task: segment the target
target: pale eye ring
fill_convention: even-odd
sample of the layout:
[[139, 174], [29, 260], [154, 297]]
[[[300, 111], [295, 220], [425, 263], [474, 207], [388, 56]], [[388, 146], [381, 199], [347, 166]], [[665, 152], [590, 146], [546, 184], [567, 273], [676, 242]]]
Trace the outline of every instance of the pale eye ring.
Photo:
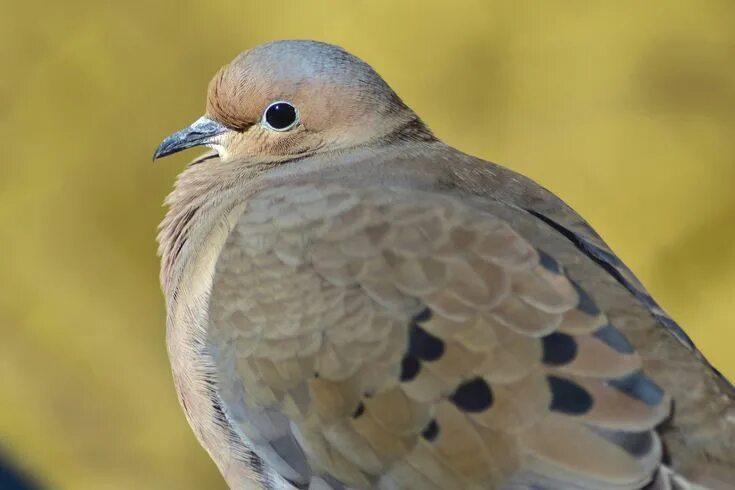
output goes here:
[[271, 130], [283, 132], [294, 128], [299, 122], [299, 113], [297, 108], [287, 101], [277, 101], [270, 104], [263, 113], [261, 124], [264, 127]]

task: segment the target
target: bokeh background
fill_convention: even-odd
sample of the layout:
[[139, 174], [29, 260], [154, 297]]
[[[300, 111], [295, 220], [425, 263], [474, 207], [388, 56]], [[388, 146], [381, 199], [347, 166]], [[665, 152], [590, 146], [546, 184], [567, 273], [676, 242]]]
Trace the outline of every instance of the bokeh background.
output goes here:
[[735, 372], [735, 3], [731, 0], [647, 1], [545, 0], [541, 1], [249, 1], [174, 2], [77, 0], [2, 2], [0, 21], [0, 361], [0, 453], [43, 487], [66, 489], [183, 489], [224, 488], [215, 468], [196, 443], [176, 402], [164, 346], [164, 309], [158, 284], [155, 230], [164, 213], [161, 202], [192, 152], [151, 165], [151, 153], [163, 136], [190, 123], [202, 113], [207, 82], [214, 72], [242, 49], [276, 38], [314, 38], [340, 44], [371, 63], [444, 140], [470, 153], [507, 165], [549, 186], [589, 219], [719, 368], [733, 379]]

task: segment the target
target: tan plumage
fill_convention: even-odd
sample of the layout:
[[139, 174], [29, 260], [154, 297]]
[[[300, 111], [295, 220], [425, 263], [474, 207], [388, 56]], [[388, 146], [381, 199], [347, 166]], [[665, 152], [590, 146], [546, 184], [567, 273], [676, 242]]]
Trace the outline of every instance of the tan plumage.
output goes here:
[[[243, 54], [217, 75], [210, 86], [207, 118], [162, 143], [157, 156], [204, 143], [218, 152], [195, 162], [182, 174], [168, 202], [171, 208], [161, 228], [162, 279], [168, 306], [168, 345], [178, 392], [190, 423], [232, 488], [608, 489], [730, 487], [735, 478], [735, 412], [733, 388], [711, 366], [592, 229], [558, 198], [533, 182], [505, 168], [464, 155], [440, 142], [367, 65], [334, 46], [304, 40], [266, 44]], [[261, 116], [271, 103], [282, 101], [297, 107], [296, 124], [280, 132]]]

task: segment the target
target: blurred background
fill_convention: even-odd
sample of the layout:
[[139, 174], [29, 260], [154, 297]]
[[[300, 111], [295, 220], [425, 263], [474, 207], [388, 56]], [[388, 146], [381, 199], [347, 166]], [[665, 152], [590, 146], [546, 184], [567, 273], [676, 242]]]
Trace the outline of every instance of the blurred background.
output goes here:
[[164, 345], [164, 307], [159, 289], [155, 234], [165, 210], [160, 206], [176, 175], [195, 152], [151, 164], [152, 152], [163, 137], [195, 120], [203, 111], [206, 84], [215, 71], [243, 49], [276, 38], [313, 38], [339, 44], [371, 63], [445, 141], [465, 151], [514, 168], [554, 190], [588, 218], [711, 359], [732, 380], [735, 376], [735, 4], [732, 0], [590, 2], [586, 0], [511, 1], [246, 1], [178, 2], [70, 0], [3, 2], [0, 20], [0, 262], [0, 456], [44, 489], [180, 489], [225, 488], [212, 463], [198, 446], [176, 401]]

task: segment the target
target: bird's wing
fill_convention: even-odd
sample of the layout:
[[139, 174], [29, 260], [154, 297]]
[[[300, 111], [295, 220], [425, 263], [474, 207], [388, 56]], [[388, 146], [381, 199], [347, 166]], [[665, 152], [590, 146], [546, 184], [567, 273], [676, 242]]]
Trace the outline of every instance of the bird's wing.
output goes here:
[[[671, 418], [659, 430], [666, 448], [667, 461], [676, 471], [711, 488], [731, 488], [735, 477], [735, 387], [705, 359], [682, 328], [659, 306], [638, 279], [585, 220], [558, 197], [529, 179], [501, 166], [486, 164], [487, 172], [471, 172], [472, 180], [463, 175], [474, 165], [457, 166], [450, 170], [458, 174], [450, 177], [464, 182], [476, 194], [488, 189], [498, 198], [525, 210], [549, 227], [530, 226], [527, 219], [514, 223], [518, 231], [534, 245], [542, 246], [551, 238], [551, 229], [573, 246], [574, 253], [559, 253], [555, 256], [564, 266], [568, 275], [584, 285], [601, 304], [612, 322], [623, 330], [642, 358], [644, 370], [673, 398], [675, 407]], [[580, 254], [591, 260], [577, 260]]]
[[[356, 187], [335, 183], [303, 184], [271, 187], [254, 196], [229, 237], [217, 263], [210, 303], [209, 338], [218, 371], [218, 389], [227, 417], [267, 463], [296, 484], [307, 484], [312, 475], [322, 475], [355, 488], [473, 488], [624, 489], [640, 488], [651, 479], [661, 460], [661, 444], [654, 428], [669, 414], [670, 397], [641, 371], [641, 358], [613, 319], [648, 313], [628, 291], [548, 222], [520, 208], [497, 200], [388, 187]], [[599, 294], [602, 282], [616, 292], [610, 298]], [[567, 263], [575, 269], [577, 277], [568, 275]], [[609, 304], [625, 311], [609, 311]]]
[[696, 347], [683, 329], [660, 307], [633, 273], [610, 248], [591, 226], [575, 212], [560, 200], [544, 189], [527, 181], [527, 188], [542, 194], [547, 198], [528, 201], [525, 209], [544, 222], [571, 241], [580, 251], [589, 257], [606, 271], [622, 285], [649, 310], [651, 314], [662, 326], [668, 330], [683, 344], [696, 352]]

